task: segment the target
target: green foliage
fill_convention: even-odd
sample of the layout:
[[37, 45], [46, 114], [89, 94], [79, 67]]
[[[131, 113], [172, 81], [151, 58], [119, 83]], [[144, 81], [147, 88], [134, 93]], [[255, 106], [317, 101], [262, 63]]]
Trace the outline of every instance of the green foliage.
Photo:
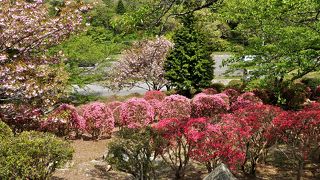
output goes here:
[[119, 170], [125, 172], [132, 174], [136, 179], [156, 179], [155, 175], [155, 144], [151, 140], [153, 135], [152, 130], [148, 128], [143, 130], [131, 129], [126, 129], [124, 128], [119, 131], [118, 137], [108, 144], [108, 148], [109, 150], [106, 159], [114, 167]]
[[66, 163], [66, 161], [71, 160], [73, 151], [68, 143], [56, 138], [55, 136], [50, 134], [32, 131], [28, 132], [26, 131], [14, 137], [7, 137], [7, 142], [1, 144], [0, 149], [0, 179], [49, 179], [55, 170], [62, 165]]
[[[319, 2], [312, 0], [293, 0], [289, 1], [275, 0], [230, 0], [224, 2], [224, 6], [220, 11], [230, 24], [232, 24], [232, 32], [240, 37], [242, 43], [243, 49], [238, 51], [239, 56], [234, 59], [230, 59], [228, 62], [234, 65], [235, 69], [254, 68], [255, 72], [253, 75], [256, 78], [263, 78], [267, 79], [269, 83], [279, 87], [283, 81], [287, 80], [291, 82], [302, 77], [306, 74], [320, 69], [320, 63], [319, 59], [320, 55], [320, 22], [318, 18], [319, 6]], [[255, 55], [254, 61], [243, 61], [242, 55]]]
[[9, 126], [8, 125], [1, 121], [1, 118], [0, 121], [0, 144], [2, 140], [9, 139], [13, 137], [13, 133]]
[[244, 88], [244, 85], [242, 81], [240, 80], [231, 80], [226, 87], [227, 88], [234, 89], [240, 92], [242, 92]]
[[186, 95], [190, 94], [190, 90], [194, 89], [198, 90], [201, 88], [209, 86], [213, 77], [213, 67], [214, 63], [210, 56], [211, 52], [209, 50], [208, 45], [207, 38], [197, 31], [194, 26], [195, 19], [193, 15], [188, 15], [182, 19], [183, 27], [181, 28], [174, 34], [173, 39], [175, 45], [173, 50], [170, 53], [165, 63], [166, 78], [171, 82], [172, 86], [176, 88], [178, 91], [186, 93]]
[[116, 8], [116, 13], [121, 15], [125, 13], [126, 11], [125, 7], [122, 1], [123, 0], [119, 0]]
[[225, 89], [225, 85], [222, 83], [213, 83], [208, 87], [213, 88], [219, 92], [219, 93], [223, 91]]

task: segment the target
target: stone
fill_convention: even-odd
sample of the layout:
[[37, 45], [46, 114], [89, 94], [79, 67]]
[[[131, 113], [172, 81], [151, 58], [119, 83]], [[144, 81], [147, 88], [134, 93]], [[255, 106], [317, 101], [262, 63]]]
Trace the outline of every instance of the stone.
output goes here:
[[237, 180], [225, 164], [221, 163], [223, 164], [220, 165], [216, 168], [207, 176], [202, 180]]

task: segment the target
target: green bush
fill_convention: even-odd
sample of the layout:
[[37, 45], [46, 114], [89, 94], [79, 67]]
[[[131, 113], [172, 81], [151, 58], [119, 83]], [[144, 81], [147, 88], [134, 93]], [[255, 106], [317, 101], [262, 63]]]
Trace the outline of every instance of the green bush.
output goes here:
[[142, 130], [128, 129], [125, 128], [120, 130], [118, 137], [108, 144], [108, 148], [109, 150], [106, 159], [106, 161], [112, 165], [116, 169], [133, 175], [135, 179], [155, 179], [155, 156], [154, 158], [155, 147], [154, 143], [151, 143], [152, 135], [153, 135], [151, 129]]
[[281, 97], [285, 100], [284, 107], [286, 109], [299, 109], [308, 97], [307, 86], [301, 83], [296, 83], [289, 85], [289, 86], [282, 89], [281, 93]]
[[225, 89], [225, 85], [222, 83], [212, 83], [210, 86], [210, 88], [214, 88], [216, 90], [220, 93], [221, 92]]
[[311, 89], [311, 99], [315, 100], [315, 98], [316, 100], [318, 95], [317, 92], [317, 88], [320, 84], [320, 79], [318, 78], [311, 78], [305, 77], [307, 78], [304, 78], [300, 81], [304, 84]]
[[243, 82], [240, 80], [231, 80], [226, 87], [228, 89], [234, 89], [240, 92], [242, 92], [245, 87], [244, 86]]
[[0, 118], [0, 142], [3, 140], [8, 139], [13, 137], [13, 133], [9, 126], [3, 122], [2, 122]]
[[[8, 141], [1, 141], [0, 152], [0, 179], [49, 179], [55, 170], [60, 166], [66, 163], [67, 161], [72, 159], [72, 155], [73, 151], [69, 144], [69, 143], [63, 141], [50, 134], [32, 131], [26, 131], [14, 137], [9, 135], [5, 139]], [[7, 131], [4, 133], [8, 133]], [[0, 132], [3, 133], [4, 131]]]

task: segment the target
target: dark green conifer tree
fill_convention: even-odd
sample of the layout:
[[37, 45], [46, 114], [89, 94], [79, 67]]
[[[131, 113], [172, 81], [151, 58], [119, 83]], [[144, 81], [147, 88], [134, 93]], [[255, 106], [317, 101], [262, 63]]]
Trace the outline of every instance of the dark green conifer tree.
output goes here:
[[182, 18], [183, 27], [176, 31], [173, 37], [174, 48], [169, 54], [165, 63], [164, 68], [166, 72], [166, 78], [170, 81], [172, 86], [177, 89], [179, 93], [190, 97], [192, 95], [191, 90], [199, 90], [210, 85], [214, 75], [214, 62], [210, 56], [211, 54], [209, 44], [207, 38], [196, 29], [195, 24], [195, 18], [191, 13]]
[[116, 13], [121, 15], [125, 13], [126, 11], [125, 7], [122, 1], [123, 0], [119, 0], [116, 8]]

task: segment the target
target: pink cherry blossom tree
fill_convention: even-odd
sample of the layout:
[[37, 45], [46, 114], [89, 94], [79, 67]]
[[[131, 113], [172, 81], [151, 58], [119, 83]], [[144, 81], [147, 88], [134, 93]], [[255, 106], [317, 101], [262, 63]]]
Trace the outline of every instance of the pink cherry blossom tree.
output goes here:
[[113, 69], [110, 75], [110, 81], [107, 85], [116, 90], [125, 88], [140, 87], [140, 84], [143, 83], [147, 84], [149, 90], [159, 90], [167, 84], [167, 82], [164, 77], [164, 71], [163, 67], [164, 61], [169, 51], [173, 45], [170, 41], [163, 37], [157, 37], [153, 40], [147, 40], [135, 43], [132, 48], [124, 51], [121, 56], [119, 61], [111, 68]]
[[9, 0], [1, 0], [0, 3], [0, 105], [0, 113], [4, 121], [11, 125], [17, 123], [17, 117], [24, 117], [27, 123], [39, 116], [24, 114], [18, 109], [24, 108], [26, 112], [32, 112], [34, 108], [40, 111], [37, 115], [41, 115], [55, 104], [58, 98], [62, 96], [68, 76], [61, 63], [59, 54], [48, 57], [46, 54], [48, 48], [58, 44], [67, 38], [73, 33], [81, 29], [82, 13], [88, 9], [81, 1], [66, 0], [56, 16], [50, 16], [48, 6], [41, 0], [34, 1], [18, 0], [13, 1]]

